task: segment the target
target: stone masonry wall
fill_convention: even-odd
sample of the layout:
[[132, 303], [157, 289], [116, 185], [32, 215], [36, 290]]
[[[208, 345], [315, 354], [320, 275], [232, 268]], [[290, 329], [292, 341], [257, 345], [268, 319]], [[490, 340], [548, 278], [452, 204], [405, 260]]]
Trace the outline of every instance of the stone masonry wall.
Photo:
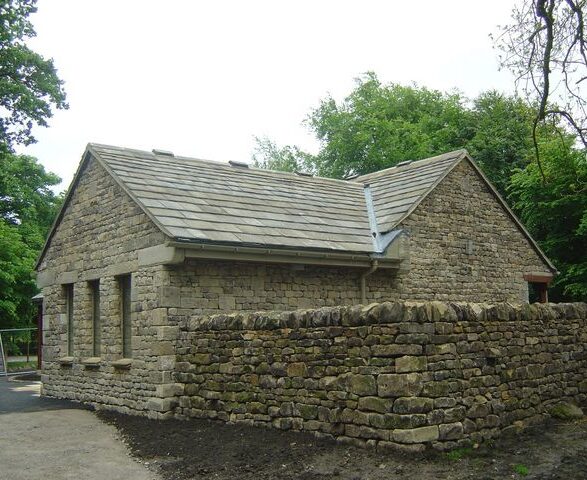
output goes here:
[[[61, 222], [52, 239], [39, 271], [41, 275], [52, 272], [54, 282], [43, 288], [44, 302], [43, 393], [47, 395], [101, 404], [124, 411], [148, 411], [154, 416], [166, 410], [167, 398], [177, 393], [170, 384], [175, 359], [174, 352], [175, 330], [169, 334], [166, 309], [158, 309], [158, 289], [166, 277], [163, 267], [137, 268], [137, 249], [162, 243], [165, 238], [140, 209], [121, 189], [96, 161], [91, 160], [86, 166]], [[115, 368], [115, 362], [122, 359], [121, 302], [118, 275], [127, 273], [131, 275], [132, 362], [124, 368]], [[101, 343], [97, 362], [86, 366], [85, 361], [94, 357], [92, 349], [93, 339], [91, 299], [89, 280], [100, 279]], [[64, 285], [74, 283], [74, 330], [73, 361], [71, 365], [62, 365], [60, 360], [67, 356], [67, 321]]]
[[243, 313], [195, 316], [181, 324], [177, 347], [176, 379], [185, 392], [177, 398], [176, 416], [208, 418], [286, 429], [303, 430], [355, 444], [420, 451], [427, 446], [446, 450], [491, 438], [503, 431], [543, 420], [550, 406], [563, 399], [583, 404], [587, 398], [587, 304], [538, 304], [517, 306], [446, 303], [385, 303], [366, 306], [322, 308], [289, 312]]
[[[496, 199], [479, 175], [467, 161], [462, 161], [400, 226], [410, 232], [410, 270], [401, 274], [397, 283], [400, 299], [481, 302], [506, 302], [519, 303], [528, 301], [528, 285], [522, 276], [527, 273], [551, 274], [547, 266]], [[467, 254], [467, 241], [471, 242], [472, 252]]]
[[[522, 303], [528, 301], [528, 286], [524, 278], [526, 273], [552, 274], [547, 267], [469, 163], [462, 161], [400, 226], [411, 234], [409, 268], [404, 270], [378, 270], [366, 279], [368, 302], [387, 300], [425, 300]], [[361, 302], [359, 278], [364, 269], [292, 265], [280, 265], [228, 262], [193, 259], [169, 271], [170, 305], [183, 310], [187, 314], [229, 311], [282, 310], [356, 304]], [[467, 254], [467, 244], [470, 240], [472, 250]]]

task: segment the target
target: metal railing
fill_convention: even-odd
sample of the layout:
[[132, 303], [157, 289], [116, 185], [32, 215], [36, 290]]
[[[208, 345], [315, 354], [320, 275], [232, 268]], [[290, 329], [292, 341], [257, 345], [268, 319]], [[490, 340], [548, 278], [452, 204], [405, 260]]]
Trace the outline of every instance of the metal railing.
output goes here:
[[10, 372], [10, 364], [23, 363], [25, 367], [34, 361], [37, 364], [35, 368], [32, 367], [27, 370], [36, 369], [38, 366], [39, 350], [39, 337], [38, 328], [34, 327], [21, 328], [0, 329], [0, 375], [8, 375]]

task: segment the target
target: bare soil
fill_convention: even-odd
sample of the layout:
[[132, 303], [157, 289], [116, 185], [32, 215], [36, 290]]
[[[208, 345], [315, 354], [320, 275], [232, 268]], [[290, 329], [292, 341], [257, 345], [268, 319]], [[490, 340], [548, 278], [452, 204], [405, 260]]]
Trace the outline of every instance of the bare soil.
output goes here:
[[573, 422], [552, 421], [545, 425], [527, 430], [522, 434], [500, 439], [477, 448], [462, 449], [447, 453], [431, 452], [424, 454], [381, 453], [342, 445], [329, 441], [319, 440], [308, 434], [296, 432], [288, 432], [196, 419], [185, 421], [175, 420], [159, 421], [107, 412], [98, 412], [99, 418], [116, 427], [136, 458], [166, 480], [208, 479], [227, 480], [264, 480], [269, 479], [298, 480], [354, 480], [445, 479], [456, 480], [467, 479], [486, 480], [513, 478], [548, 480], [587, 479], [587, 419]]

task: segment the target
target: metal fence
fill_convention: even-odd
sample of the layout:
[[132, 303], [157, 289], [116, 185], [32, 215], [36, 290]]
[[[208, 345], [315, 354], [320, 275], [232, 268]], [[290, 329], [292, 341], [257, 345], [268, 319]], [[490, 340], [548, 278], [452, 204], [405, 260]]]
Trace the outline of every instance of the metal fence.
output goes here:
[[27, 328], [0, 329], [0, 375], [6, 375], [13, 370], [34, 370], [38, 368], [39, 350], [39, 335], [38, 328], [33, 327]]

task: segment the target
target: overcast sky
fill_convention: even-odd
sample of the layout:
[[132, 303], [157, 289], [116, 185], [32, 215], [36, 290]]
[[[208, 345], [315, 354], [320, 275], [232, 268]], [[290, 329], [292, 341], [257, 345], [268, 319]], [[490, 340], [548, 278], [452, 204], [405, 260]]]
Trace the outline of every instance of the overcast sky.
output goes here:
[[383, 82], [412, 83], [440, 90], [456, 89], [471, 97], [487, 89], [512, 90], [510, 74], [498, 71], [497, 55], [488, 36], [497, 26], [508, 22], [513, 1], [439, 0], [400, 1], [396, 0], [267, 0], [206, 1], [192, 0], [38, 0], [38, 12], [32, 17], [38, 36], [29, 43], [34, 50], [53, 59], [67, 91], [70, 110], [55, 113], [48, 128], [36, 128], [37, 144], [18, 150], [35, 156], [50, 170], [62, 176], [66, 189], [88, 141], [143, 149], [162, 148], [182, 155], [219, 160], [250, 160], [255, 136], [267, 136], [282, 144], [297, 144], [314, 152], [317, 146], [301, 122], [328, 92], [339, 100], [352, 90], [354, 78], [367, 71], [375, 71]]

